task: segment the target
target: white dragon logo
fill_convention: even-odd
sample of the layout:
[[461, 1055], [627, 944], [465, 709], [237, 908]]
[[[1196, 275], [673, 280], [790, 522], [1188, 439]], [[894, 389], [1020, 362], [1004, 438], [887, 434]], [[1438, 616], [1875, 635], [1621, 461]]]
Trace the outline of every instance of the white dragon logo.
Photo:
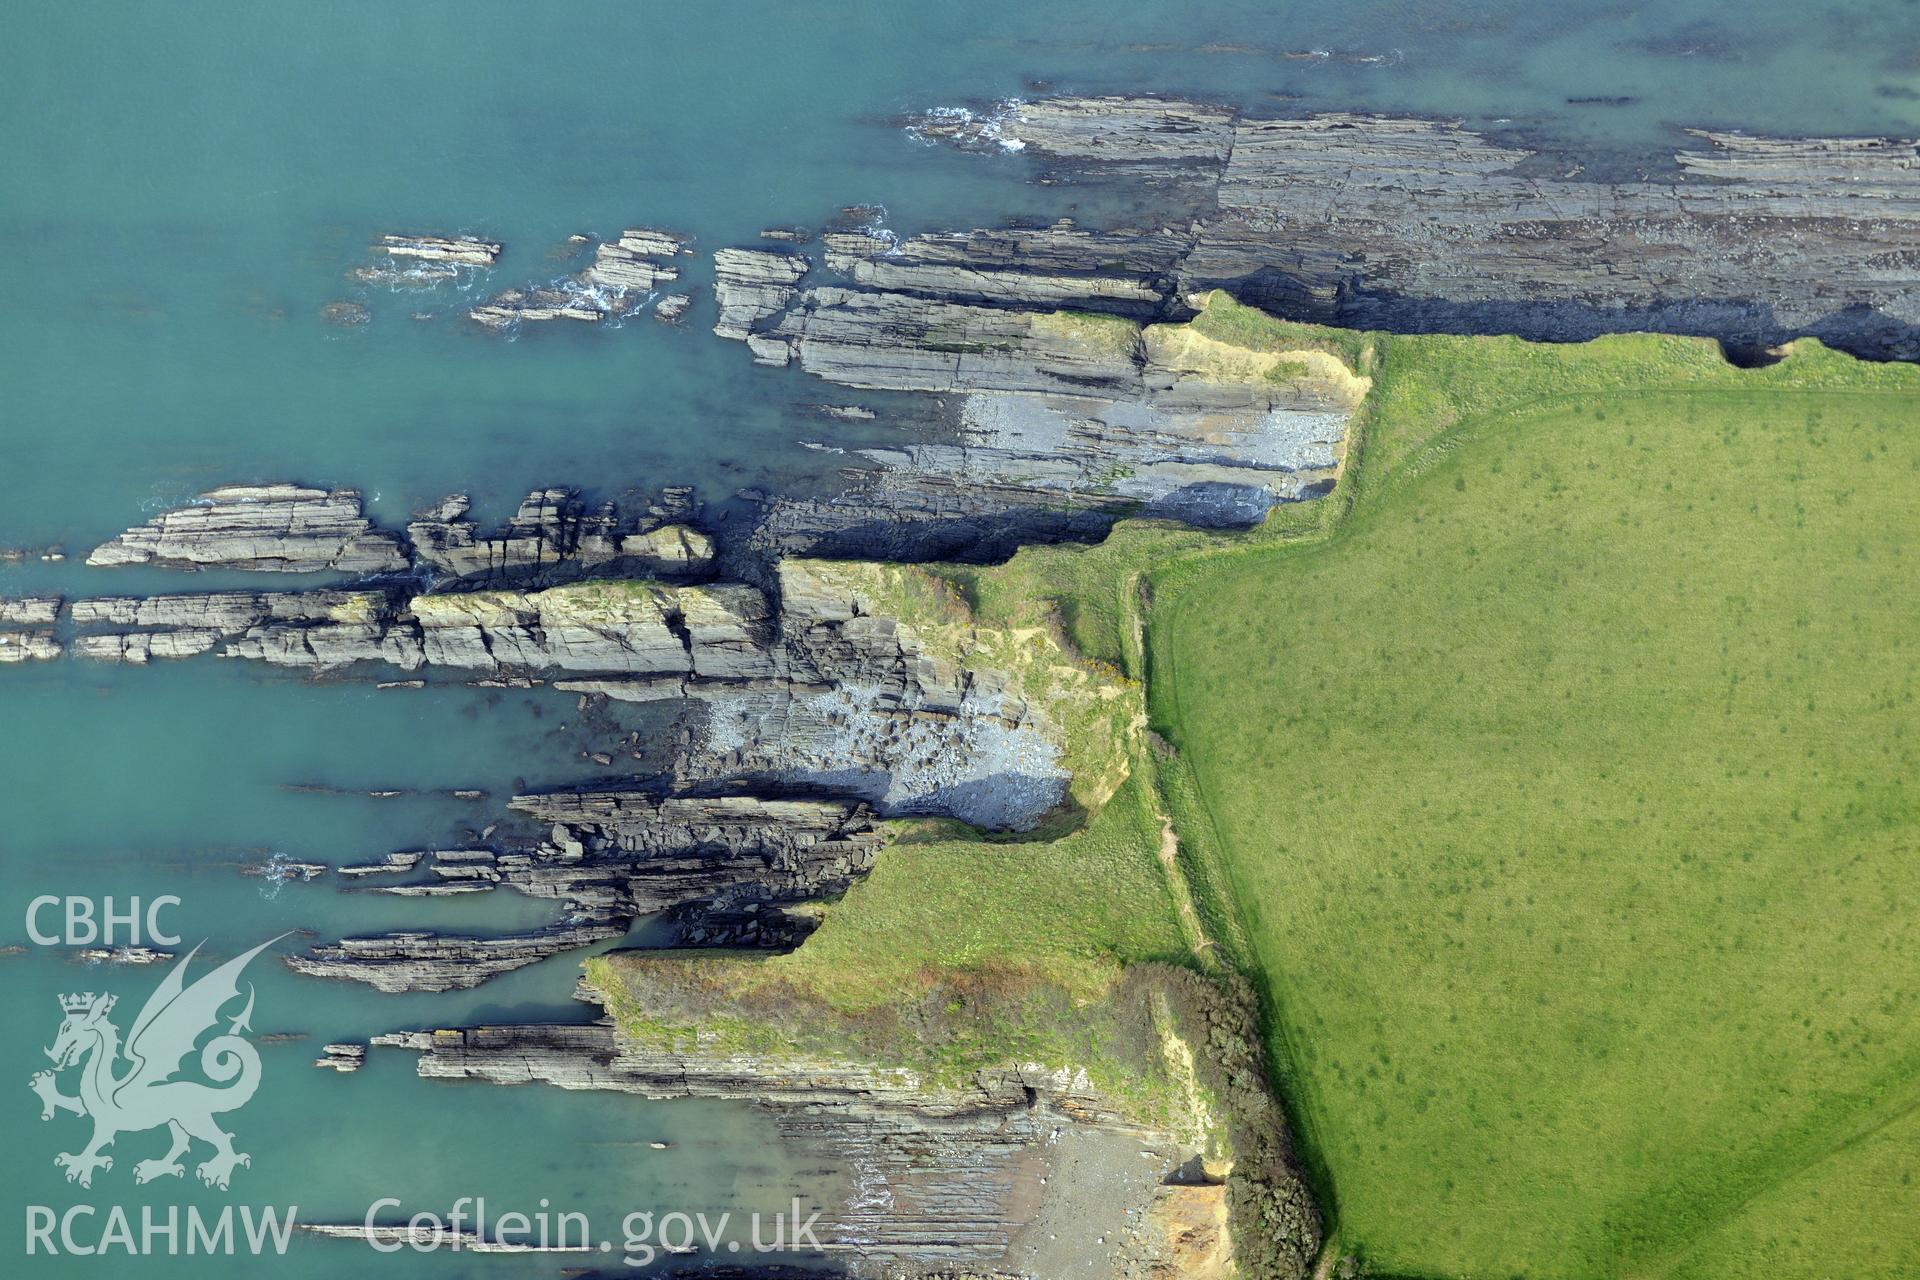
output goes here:
[[[222, 1130], [213, 1117], [242, 1107], [254, 1094], [260, 1079], [260, 1059], [254, 1046], [238, 1034], [249, 1029], [254, 993], [249, 985], [246, 1005], [225, 1032], [210, 1039], [199, 1054], [201, 1072], [221, 1087], [173, 1078], [204, 1033], [218, 1025], [222, 1008], [239, 996], [238, 979], [243, 967], [277, 938], [235, 957], [187, 987], [184, 974], [199, 946], [174, 966], [138, 1013], [122, 1050], [118, 1029], [108, 1018], [117, 997], [90, 993], [60, 997], [65, 1016], [53, 1046], [45, 1051], [56, 1066], [36, 1073], [29, 1083], [42, 1102], [43, 1121], [63, 1110], [93, 1118], [94, 1134], [83, 1150], [54, 1157], [69, 1181], [90, 1188], [95, 1169], [111, 1171], [113, 1159], [102, 1152], [122, 1133], [168, 1126], [172, 1145], [164, 1157], [139, 1161], [133, 1169], [137, 1184], [184, 1173], [181, 1160], [195, 1138], [214, 1147], [213, 1155], [196, 1167], [200, 1180], [226, 1190], [235, 1166], [251, 1164], [250, 1156], [233, 1149], [232, 1135]], [[59, 1093], [55, 1074], [83, 1061], [77, 1097]], [[130, 1067], [122, 1073], [115, 1073], [123, 1054]]]

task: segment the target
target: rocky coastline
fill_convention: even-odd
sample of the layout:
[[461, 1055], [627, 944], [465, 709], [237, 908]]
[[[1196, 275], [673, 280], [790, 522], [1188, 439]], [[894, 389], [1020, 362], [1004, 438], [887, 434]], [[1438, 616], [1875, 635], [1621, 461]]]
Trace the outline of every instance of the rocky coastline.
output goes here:
[[[719, 532], [684, 488], [624, 510], [563, 486], [534, 490], [501, 527], [481, 529], [456, 493], [383, 530], [353, 490], [257, 483], [213, 489], [98, 546], [88, 565], [321, 576], [299, 588], [0, 600], [0, 665], [74, 658], [134, 665], [210, 654], [321, 678], [542, 687], [586, 712], [614, 705], [670, 705], [680, 718], [663, 768], [640, 771], [595, 752], [603, 777], [565, 790], [522, 789], [470, 845], [396, 851], [371, 864], [290, 869], [302, 879], [404, 898], [513, 892], [554, 904], [553, 920], [519, 934], [483, 936], [410, 929], [318, 942], [286, 962], [298, 972], [394, 991], [448, 991], [622, 938], [642, 916], [664, 920], [674, 946], [769, 952], [795, 949], [882, 854], [888, 818], [932, 817], [996, 831], [1030, 831], [1063, 807], [1072, 773], [1059, 699], [1016, 651], [975, 642], [962, 605], [916, 595], [880, 567], [813, 558], [1000, 560], [1025, 543], [1100, 536], [1125, 515], [1240, 528], [1332, 489], [1370, 370], [1322, 351], [1275, 359], [1209, 339], [1186, 324], [1218, 289], [1289, 318], [1362, 329], [1503, 333], [1564, 342], [1634, 328], [1709, 335], [1743, 362], [1803, 333], [1874, 359], [1920, 359], [1920, 150], [1888, 139], [1790, 140], [1698, 133], [1666, 173], [1635, 180], [1588, 181], [1543, 155], [1443, 121], [1337, 115], [1269, 119], [1198, 101], [1108, 97], [1051, 99], [915, 118], [918, 136], [967, 150], [1017, 154], [1039, 184], [1127, 184], [1156, 206], [1143, 227], [1011, 226], [898, 237], [853, 209], [819, 237], [774, 228], [771, 247], [722, 247], [711, 255], [715, 335], [744, 344], [753, 363], [917, 405], [919, 436], [863, 451], [841, 494], [759, 499], [749, 529]], [[957, 1083], [849, 1055], [747, 1053], [711, 1040], [661, 1047], [622, 1027], [619, 992], [589, 989], [602, 1021], [400, 1032], [373, 1043], [416, 1053], [423, 1077], [751, 1101], [767, 1109], [783, 1142], [852, 1175], [833, 1227], [857, 1274], [1206, 1275], [1233, 1238], [1248, 1274], [1307, 1275], [1321, 1232], [1265, 1078], [1251, 996], [1233, 984], [1173, 970], [1150, 980], [1178, 1008], [1237, 1162], [1215, 1170], [1190, 1134], [1139, 1120], [1082, 1074], [1009, 1063]], [[655, 318], [678, 324], [692, 302], [677, 286], [690, 238], [639, 226], [599, 244], [572, 277], [497, 293], [467, 313], [480, 328], [617, 320], [656, 300]], [[503, 247], [474, 237], [385, 236], [363, 283], [429, 285], [498, 263]], [[350, 1074], [365, 1060], [364, 1046], [330, 1043], [316, 1065]], [[840, 404], [825, 419], [874, 414]]]
[[[708, 1043], [651, 1044], [625, 1033], [616, 1017], [589, 1023], [489, 1026], [396, 1033], [374, 1038], [374, 1048], [412, 1051], [425, 1079], [626, 1092], [653, 1099], [705, 1098], [748, 1101], [766, 1112], [787, 1148], [848, 1172], [837, 1202], [826, 1205], [820, 1235], [852, 1275], [1013, 1275], [1153, 1277], [1224, 1276], [1239, 1232], [1267, 1231], [1271, 1244], [1241, 1253], [1262, 1274], [1305, 1277], [1319, 1246], [1320, 1220], [1291, 1166], [1282, 1122], [1258, 1087], [1234, 1082], [1260, 1054], [1248, 999], [1184, 971], [1155, 969], [1136, 978], [1122, 1001], [1156, 1001], [1171, 1012], [1174, 1035], [1191, 1039], [1205, 1083], [1224, 1107], [1173, 1125], [1138, 1122], [1106, 1099], [1082, 1073], [1013, 1064], [949, 1083], [931, 1082], [913, 1070], [803, 1051], [745, 1053]], [[612, 997], [583, 981], [578, 998], [600, 1006]], [[1230, 1133], [1234, 1161], [1215, 1160], [1214, 1143]]]
[[1509, 333], [1536, 340], [1571, 341], [1634, 329], [1715, 337], [1737, 352], [1758, 352], [1806, 334], [1865, 358], [1920, 358], [1920, 171], [1915, 140], [1883, 138], [1770, 138], [1695, 129], [1669, 163], [1629, 180], [1588, 179], [1577, 160], [1501, 142], [1449, 120], [1340, 113], [1268, 119], [1221, 104], [1152, 97], [1053, 97], [935, 113], [906, 122], [919, 136], [976, 151], [1016, 151], [1043, 184], [1124, 183], [1159, 196], [1184, 243], [1166, 300], [1218, 288], [1287, 318], [1404, 332]]
[[[159, 565], [319, 573], [359, 556], [375, 572], [358, 582], [296, 589], [8, 600], [0, 617], [60, 640], [46, 623], [70, 622], [72, 655], [83, 660], [135, 664], [212, 655], [323, 676], [391, 684], [394, 669], [479, 685], [516, 684], [573, 696], [584, 718], [612, 705], [663, 704], [675, 708], [680, 732], [658, 767], [612, 767], [629, 734], [591, 757], [611, 772], [587, 786], [516, 795], [472, 847], [397, 851], [380, 862], [338, 868], [340, 885], [405, 898], [511, 891], [556, 904], [552, 921], [523, 933], [489, 936], [412, 929], [320, 942], [287, 960], [296, 971], [396, 992], [465, 989], [540, 960], [620, 938], [639, 917], [662, 917], [678, 946], [792, 948], [819, 922], [812, 905], [838, 896], [870, 869], [882, 842], [879, 818], [934, 815], [997, 829], [1029, 829], [1064, 800], [1064, 731], [1047, 704], [1050, 686], [975, 657], [963, 615], [938, 599], [914, 607], [880, 568], [787, 558], [767, 563], [762, 583], [717, 579], [711, 541], [690, 524], [691, 504], [676, 490], [631, 519], [566, 489], [537, 490], [499, 531], [475, 531], [458, 496], [419, 516], [400, 537], [371, 527], [352, 492], [268, 486], [216, 491], [217, 501], [162, 514], [110, 546], [148, 535]], [[330, 871], [319, 863], [256, 870], [310, 881]]]

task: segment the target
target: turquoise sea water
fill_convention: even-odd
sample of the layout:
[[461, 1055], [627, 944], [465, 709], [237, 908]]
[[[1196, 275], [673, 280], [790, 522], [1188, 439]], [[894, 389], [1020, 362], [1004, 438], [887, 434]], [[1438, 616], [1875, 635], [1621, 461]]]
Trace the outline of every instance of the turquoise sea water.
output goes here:
[[[796, 412], [824, 390], [711, 337], [705, 297], [678, 332], [647, 321], [492, 338], [456, 321], [469, 295], [365, 293], [344, 278], [383, 230], [471, 231], [506, 242], [502, 264], [467, 285], [475, 293], [564, 274], [551, 252], [568, 235], [649, 223], [695, 234], [703, 250], [873, 202], [901, 232], [1069, 212], [1085, 192], [1028, 187], [1019, 157], [965, 156], [916, 144], [896, 127], [903, 111], [1051, 92], [1163, 90], [1275, 110], [1356, 109], [1452, 114], [1563, 145], [1637, 156], [1671, 149], [1683, 124], [1808, 133], [1920, 132], [1920, 5], [1904, 0], [1835, 4], [1354, 2], [1174, 4], [981, 2], [962, 5], [838, 4], [15, 4], [0, 64], [0, 546], [85, 548], [204, 487], [279, 478], [359, 486], [389, 521], [438, 494], [466, 488], [497, 514], [533, 485], [579, 483], [602, 495], [690, 482], [712, 499], [742, 488], [829, 485], [838, 459], [799, 442], [860, 436]], [[450, 840], [489, 821], [516, 781], [549, 786], [585, 776], [563, 697], [323, 685], [205, 660], [138, 671], [63, 664], [0, 671], [0, 943], [25, 943], [24, 907], [35, 894], [181, 896], [180, 931], [225, 956], [289, 928], [329, 937], [413, 924], [506, 929], [543, 918], [517, 897], [425, 903], [242, 878], [236, 865], [276, 853], [337, 863]], [[832, 1188], [835, 1171], [796, 1167], [748, 1109], [417, 1081], [408, 1056], [380, 1053], [358, 1076], [309, 1068], [321, 1043], [405, 1026], [573, 1016], [571, 957], [460, 994], [396, 997], [299, 978], [261, 959], [256, 1028], [307, 1037], [267, 1047], [263, 1091], [232, 1123], [255, 1160], [227, 1195], [173, 1182], [136, 1190], [129, 1172], [159, 1135], [131, 1136], [91, 1193], [66, 1186], [51, 1161], [83, 1132], [73, 1116], [42, 1125], [25, 1083], [59, 1022], [58, 992], [113, 989], [134, 1007], [160, 971], [79, 969], [57, 948], [0, 961], [0, 1212], [0, 1274], [262, 1274], [193, 1260], [25, 1259], [24, 1205], [300, 1204], [302, 1218], [358, 1218], [379, 1195], [438, 1209], [467, 1194], [530, 1211], [541, 1197], [609, 1220], [631, 1208], [770, 1209]], [[372, 1257], [358, 1246], [308, 1241], [270, 1274], [558, 1275], [565, 1259]], [[0, 593], [203, 589], [215, 580], [86, 570], [74, 559], [0, 566]], [[344, 297], [368, 302], [374, 322], [349, 331], [320, 322], [322, 305]], [[380, 801], [352, 793], [393, 787], [424, 793]], [[448, 798], [453, 788], [485, 788], [483, 803]]]

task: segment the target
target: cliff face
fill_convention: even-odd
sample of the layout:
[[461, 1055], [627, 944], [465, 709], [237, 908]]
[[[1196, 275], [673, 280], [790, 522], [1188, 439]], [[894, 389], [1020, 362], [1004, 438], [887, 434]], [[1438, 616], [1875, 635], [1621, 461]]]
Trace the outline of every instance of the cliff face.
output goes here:
[[539, 590], [422, 591], [409, 586], [96, 598], [73, 602], [74, 652], [85, 659], [139, 662], [209, 653], [317, 672], [337, 672], [365, 664], [441, 672], [463, 679], [552, 681], [563, 690], [633, 702], [683, 702], [694, 712], [693, 735], [674, 772], [683, 785], [813, 788], [870, 802], [887, 815], [939, 814], [990, 827], [1028, 827], [1065, 794], [1059, 731], [1007, 673], [928, 648], [922, 630], [886, 612], [857, 581], [829, 565], [784, 561], [776, 568], [777, 594], [744, 582], [666, 583], [642, 579], [591, 579]]
[[[856, 1024], [839, 1025], [830, 1010], [788, 1015], [809, 1018], [812, 1032], [777, 1048], [742, 1049], [698, 1028], [701, 1018], [724, 1015], [725, 996], [708, 994], [680, 1004], [647, 978], [644, 956], [598, 961], [580, 997], [617, 1011], [597, 1024], [520, 1025], [407, 1032], [376, 1038], [376, 1045], [412, 1050], [422, 1077], [628, 1092], [651, 1098], [719, 1098], [749, 1101], [765, 1109], [785, 1145], [848, 1172], [843, 1192], [823, 1208], [821, 1238], [842, 1251], [851, 1275], [1002, 1274], [1138, 1278], [1198, 1274], [1197, 1261], [1229, 1256], [1229, 1217], [1245, 1274], [1305, 1277], [1321, 1242], [1319, 1218], [1291, 1166], [1283, 1123], [1245, 1072], [1259, 1070], [1259, 1048], [1247, 998], [1183, 971], [1147, 967], [1123, 980], [1103, 1004], [1100, 1042], [1141, 1081], [1174, 1091], [1184, 1101], [1147, 1121], [1105, 1094], [1079, 1068], [1010, 1062], [938, 1082], [917, 1069], [864, 1056]], [[629, 1024], [656, 1016], [694, 1019], [690, 1034], [642, 1032]]]
[[1181, 326], [1136, 321], [1168, 305], [1168, 248], [1155, 240], [1132, 254], [1118, 239], [1058, 226], [1039, 232], [917, 238], [879, 256], [841, 259], [853, 278], [893, 285], [883, 290], [822, 285], [805, 289], [757, 334], [757, 354], [849, 388], [925, 394], [951, 433], [942, 441], [863, 451], [880, 469], [843, 494], [818, 501], [777, 500], [756, 533], [755, 545], [771, 553], [996, 559], [1026, 542], [1099, 535], [1121, 514], [1149, 515], [1215, 528], [1257, 524], [1276, 504], [1318, 496], [1330, 488], [1352, 410], [1351, 379], [1276, 376], [1276, 370], [1192, 361], [1190, 344], [1167, 337]]

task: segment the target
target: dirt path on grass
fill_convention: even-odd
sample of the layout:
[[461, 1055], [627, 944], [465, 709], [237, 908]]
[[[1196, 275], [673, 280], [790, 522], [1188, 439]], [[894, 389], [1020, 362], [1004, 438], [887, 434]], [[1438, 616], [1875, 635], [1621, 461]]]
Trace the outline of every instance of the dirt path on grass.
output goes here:
[[1196, 958], [1210, 970], [1218, 965], [1217, 943], [1207, 932], [1201, 920], [1180, 861], [1179, 839], [1171, 817], [1163, 811], [1156, 814], [1162, 827], [1157, 852], [1166, 876], [1184, 937]]

